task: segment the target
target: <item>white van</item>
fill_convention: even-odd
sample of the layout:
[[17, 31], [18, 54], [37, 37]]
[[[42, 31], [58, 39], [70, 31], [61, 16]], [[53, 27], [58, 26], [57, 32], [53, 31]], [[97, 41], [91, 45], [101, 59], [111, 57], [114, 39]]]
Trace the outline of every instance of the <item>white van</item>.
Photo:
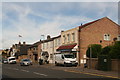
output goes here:
[[13, 64], [11, 63], [16, 64], [16, 58], [14, 57], [8, 57], [7, 59], [9, 64]]
[[67, 53], [63, 53], [65, 54], [62, 53], [60, 54], [56, 54], [54, 55], [55, 59], [55, 64], [56, 66], [60, 64], [66, 66], [77, 66], [78, 65], [78, 61], [76, 59], [73, 54]]

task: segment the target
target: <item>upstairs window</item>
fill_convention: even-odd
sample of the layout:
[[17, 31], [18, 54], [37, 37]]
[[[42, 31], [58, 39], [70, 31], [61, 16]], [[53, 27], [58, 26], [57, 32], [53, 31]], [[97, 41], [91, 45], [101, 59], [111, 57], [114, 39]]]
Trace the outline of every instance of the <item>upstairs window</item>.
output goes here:
[[66, 43], [66, 38], [64, 34], [63, 39], [63, 43]]
[[104, 34], [104, 40], [109, 41], [110, 39], [110, 35], [108, 34]]
[[70, 34], [67, 34], [67, 35], [68, 40], [66, 41], [70, 42]]
[[120, 41], [120, 34], [118, 37], [118, 41]]
[[75, 39], [75, 33], [72, 33], [72, 40], [74, 43]]

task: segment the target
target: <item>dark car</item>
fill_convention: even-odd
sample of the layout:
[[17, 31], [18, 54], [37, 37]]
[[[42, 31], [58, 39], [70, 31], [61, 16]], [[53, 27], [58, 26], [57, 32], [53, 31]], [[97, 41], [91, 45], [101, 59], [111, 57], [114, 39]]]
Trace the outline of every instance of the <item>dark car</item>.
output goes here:
[[32, 65], [32, 61], [29, 59], [21, 59], [20, 64], [22, 66], [27, 66]]

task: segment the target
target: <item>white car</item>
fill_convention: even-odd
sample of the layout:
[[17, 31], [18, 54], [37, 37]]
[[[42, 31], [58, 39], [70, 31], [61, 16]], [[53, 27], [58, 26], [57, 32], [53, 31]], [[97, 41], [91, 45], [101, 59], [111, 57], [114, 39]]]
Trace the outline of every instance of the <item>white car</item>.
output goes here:
[[7, 60], [9, 64], [16, 64], [16, 58], [14, 57], [8, 57]]
[[65, 53], [61, 53], [63, 54], [57, 54], [53, 55], [55, 56], [55, 65], [59, 65], [60, 64], [66, 66], [77, 66], [78, 65], [78, 61], [76, 59], [73, 54], [67, 53], [69, 54]]
[[29, 59], [21, 59], [20, 64], [22, 66], [27, 66], [32, 65], [32, 61]]

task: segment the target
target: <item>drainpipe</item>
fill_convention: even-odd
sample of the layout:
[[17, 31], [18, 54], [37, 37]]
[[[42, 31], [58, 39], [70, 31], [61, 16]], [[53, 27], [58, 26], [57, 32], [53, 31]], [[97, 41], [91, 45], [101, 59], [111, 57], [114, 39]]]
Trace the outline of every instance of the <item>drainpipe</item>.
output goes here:
[[53, 40], [53, 48], [52, 59], [52, 63], [54, 63], [53, 59], [54, 61], [54, 38]]
[[79, 26], [78, 33], [78, 64], [80, 67], [80, 55], [81, 57], [80, 52], [80, 34], [81, 30]]

